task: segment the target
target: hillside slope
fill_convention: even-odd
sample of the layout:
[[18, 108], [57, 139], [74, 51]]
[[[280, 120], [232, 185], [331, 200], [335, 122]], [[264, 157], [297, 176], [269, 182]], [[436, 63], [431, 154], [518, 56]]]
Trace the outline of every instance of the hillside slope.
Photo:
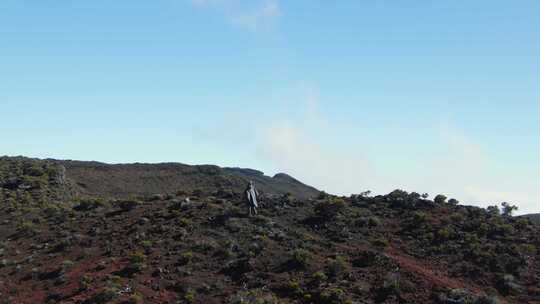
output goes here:
[[147, 164], [123, 164], [113, 165], [95, 162], [67, 161], [59, 161], [66, 169], [66, 177], [75, 183], [77, 189], [81, 194], [114, 197], [126, 197], [130, 195], [148, 196], [153, 194], [162, 193], [174, 194], [179, 191], [190, 192], [196, 190], [203, 190], [207, 192], [211, 192], [223, 189], [240, 193], [246, 186], [247, 181], [253, 180], [261, 191], [270, 194], [277, 194], [290, 193], [297, 197], [305, 199], [315, 196], [320, 192], [316, 189], [308, 186], [292, 178], [283, 178], [284, 174], [278, 174], [273, 178], [265, 175], [259, 171], [249, 169], [231, 168], [221, 168], [217, 166], [207, 165], [194, 166], [175, 163]]
[[529, 215], [524, 215], [524, 217], [528, 218], [533, 222], [539, 225], [540, 225], [540, 214], [527, 214]]
[[[475, 303], [540, 303], [540, 229], [526, 219], [501, 215], [497, 212], [423, 199], [417, 194], [397, 190], [385, 196], [367, 197], [360, 196], [336, 197], [322, 193], [314, 199], [303, 199], [288, 195], [267, 195], [258, 216], [247, 217], [241, 194], [227, 189], [215, 190], [215, 180], [210, 178], [202, 184], [214, 185], [172, 195], [135, 199], [76, 198], [77, 193], [59, 194], [73, 186], [58, 180], [62, 165], [50, 161], [0, 159], [0, 293], [1, 303], [206, 303], [257, 304], [272, 303], [333, 304], [362, 303]], [[24, 180], [17, 186], [8, 180]], [[36, 182], [30, 187], [24, 186], [28, 180]], [[286, 175], [278, 178], [291, 181]], [[183, 201], [189, 195], [191, 202]]]

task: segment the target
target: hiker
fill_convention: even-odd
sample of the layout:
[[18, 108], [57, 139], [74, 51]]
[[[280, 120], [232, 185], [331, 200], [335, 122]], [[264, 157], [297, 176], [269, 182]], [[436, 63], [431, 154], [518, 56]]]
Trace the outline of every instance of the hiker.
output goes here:
[[248, 205], [249, 211], [249, 216], [252, 216], [253, 212], [256, 216], [257, 213], [258, 203], [257, 201], [259, 193], [256, 190], [252, 181], [250, 181], [245, 191], [244, 192], [245, 198]]

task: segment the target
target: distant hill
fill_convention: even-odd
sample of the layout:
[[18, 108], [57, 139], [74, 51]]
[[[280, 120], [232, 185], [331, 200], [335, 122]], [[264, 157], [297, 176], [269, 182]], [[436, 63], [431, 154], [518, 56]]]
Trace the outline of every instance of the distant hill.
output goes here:
[[528, 218], [535, 223], [540, 225], [540, 214], [528, 214], [530, 215], [525, 215], [522, 217], [526, 217]]
[[[317, 196], [320, 191], [299, 181], [284, 173], [277, 174], [273, 177], [265, 176], [263, 172], [251, 169], [237, 168], [223, 168], [212, 165], [189, 165], [178, 163], [145, 164], [141, 163], [127, 164], [109, 164], [91, 161], [81, 161], [48, 159], [44, 160], [21, 157], [0, 157], [0, 186], [29, 188], [36, 190], [41, 189], [43, 195], [47, 194], [54, 199], [66, 198], [76, 196], [94, 196], [114, 198], [123, 198], [131, 196], [150, 196], [156, 194], [174, 194], [181, 192], [189, 194], [195, 191], [201, 192], [205, 195], [212, 195], [221, 190], [225, 190], [238, 195], [242, 193], [249, 181], [253, 181], [259, 191], [268, 195], [279, 195], [290, 194], [299, 199], [307, 199]], [[49, 183], [61, 187], [49, 187]]]
[[70, 161], [57, 161], [66, 168], [66, 177], [73, 182], [76, 190], [82, 194], [115, 197], [125, 197], [131, 195], [149, 195], [163, 193], [173, 194], [179, 191], [189, 193], [196, 190], [200, 190], [208, 194], [224, 189], [231, 190], [240, 194], [244, 189], [248, 181], [252, 180], [258, 189], [267, 194], [281, 195], [289, 193], [298, 198], [305, 199], [318, 195], [319, 191], [285, 174], [281, 173], [273, 177], [267, 176], [262, 172], [250, 169], [232, 168], [222, 168], [212, 165], [188, 165], [177, 163], [143, 164], [118, 164], [114, 165], [96, 162]]

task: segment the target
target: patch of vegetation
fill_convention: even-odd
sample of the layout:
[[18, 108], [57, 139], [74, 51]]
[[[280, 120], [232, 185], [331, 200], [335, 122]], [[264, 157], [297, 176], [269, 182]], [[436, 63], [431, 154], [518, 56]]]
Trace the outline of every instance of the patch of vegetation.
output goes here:
[[348, 264], [344, 257], [340, 256], [336, 256], [335, 258], [329, 260], [327, 264], [327, 272], [328, 276], [333, 277], [337, 277], [341, 275], [348, 267]]
[[99, 292], [90, 298], [84, 301], [83, 304], [104, 304], [109, 303], [117, 298], [118, 295], [116, 290], [111, 288], [105, 288], [105, 289]]
[[128, 300], [127, 301], [128, 304], [140, 304], [144, 303], [144, 298], [142, 294], [138, 292], [136, 292], [131, 295], [130, 295]]
[[238, 292], [234, 295], [228, 298], [226, 302], [228, 304], [280, 304], [284, 303], [275, 295], [264, 291], [259, 289], [243, 291]]
[[184, 295], [184, 297], [183, 297], [186, 303], [195, 303], [197, 294], [196, 295], [196, 291], [192, 289], [188, 289], [186, 293]]
[[384, 249], [390, 246], [390, 245], [389, 241], [385, 238], [381, 236], [382, 237], [377, 237], [372, 239], [371, 242], [371, 244], [375, 247], [382, 249]]
[[138, 207], [142, 205], [143, 203], [142, 201], [134, 199], [128, 199], [126, 200], [119, 200], [115, 202], [115, 205], [119, 207], [122, 211], [129, 211], [133, 210]]
[[328, 278], [324, 271], [317, 271], [312, 275], [312, 279], [315, 284], [320, 284], [326, 282]]
[[327, 219], [331, 219], [335, 217], [342, 211], [345, 209], [346, 205], [345, 201], [341, 198], [332, 197], [323, 201], [318, 203], [315, 207], [315, 212], [321, 217]]
[[292, 261], [293, 263], [296, 267], [305, 268], [308, 266], [311, 258], [311, 253], [306, 250], [302, 249], [298, 249], [293, 252], [292, 257]]
[[187, 251], [187, 252], [182, 253], [180, 257], [179, 262], [182, 265], [186, 265], [192, 262], [192, 261], [194, 257], [193, 253], [191, 251]]
[[87, 198], [83, 199], [79, 199], [75, 201], [76, 205], [73, 208], [74, 210], [79, 211], [89, 211], [94, 210], [100, 208], [108, 207], [108, 203], [103, 199], [97, 198]]
[[444, 195], [441, 194], [437, 195], [434, 199], [434, 201], [435, 203], [440, 205], [446, 203], [447, 197]]
[[81, 291], [85, 291], [89, 289], [92, 285], [93, 281], [92, 276], [84, 274], [79, 280], [79, 290]]

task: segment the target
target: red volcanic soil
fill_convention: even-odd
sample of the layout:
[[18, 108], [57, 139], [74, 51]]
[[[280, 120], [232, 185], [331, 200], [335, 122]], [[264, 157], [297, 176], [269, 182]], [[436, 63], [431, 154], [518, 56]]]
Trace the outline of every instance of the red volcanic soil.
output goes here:
[[[539, 228], [526, 219], [506, 216], [479, 208], [440, 203], [420, 198], [417, 194], [395, 191], [386, 196], [366, 197], [361, 196], [339, 197], [323, 194], [313, 198], [297, 198], [293, 195], [268, 193], [263, 196], [259, 215], [248, 218], [242, 196], [237, 190], [210, 186], [174, 194], [124, 199], [101, 198], [97, 195], [60, 200], [64, 188], [49, 177], [57, 172], [44, 165], [49, 175], [37, 179], [25, 177], [16, 182], [2, 174], [0, 163], [0, 215], [0, 303], [82, 303], [297, 303], [310, 304], [390, 303], [540, 303], [540, 283]], [[38, 168], [17, 170], [11, 163], [6, 172], [40, 172]], [[13, 187], [14, 184], [34, 183], [39, 188]]]

